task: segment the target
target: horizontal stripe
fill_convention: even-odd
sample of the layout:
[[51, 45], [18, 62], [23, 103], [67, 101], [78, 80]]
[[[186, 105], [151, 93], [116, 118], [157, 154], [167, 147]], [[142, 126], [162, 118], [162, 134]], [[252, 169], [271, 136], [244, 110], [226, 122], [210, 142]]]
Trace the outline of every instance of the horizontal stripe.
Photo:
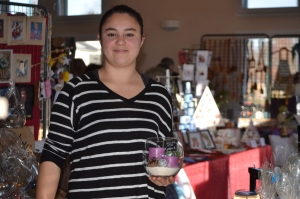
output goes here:
[[82, 93], [76, 95], [71, 99], [75, 100], [75, 99], [84, 95], [95, 93], [99, 93], [97, 94], [104, 93], [108, 93], [108, 91], [102, 90], [93, 90], [89, 91], [81, 92]]
[[155, 134], [157, 134], [157, 132], [155, 130], [143, 128], [137, 128], [133, 129], [110, 129], [104, 130], [89, 134], [85, 136], [78, 139], [74, 140], [74, 142], [78, 142], [86, 139], [100, 134], [111, 133], [128, 132], [144, 131], [151, 132]]
[[53, 104], [55, 105], [64, 106], [62, 107], [69, 108], [69, 106], [60, 102], [57, 101]]
[[105, 119], [97, 120], [85, 126], [84, 126], [80, 129], [77, 131], [81, 131], [93, 125], [98, 123], [109, 122], [113, 122], [128, 121], [145, 121], [149, 122], [156, 124], [156, 126], [158, 126], [157, 123], [155, 123], [155, 121], [149, 119], [139, 118], [113, 118], [111, 119]]
[[89, 145], [85, 147], [79, 148], [72, 151], [71, 154], [81, 151], [83, 151], [87, 149], [90, 149], [94, 147], [106, 145], [117, 144], [122, 144], [137, 143], [141, 142], [145, 143], [145, 140], [137, 139], [139, 140], [133, 140], [123, 141], [125, 140], [109, 141], [103, 142]]
[[[73, 159], [75, 160], [71, 162], [73, 163], [78, 162], [82, 160], [97, 158], [101, 157], [112, 156], [130, 155], [135, 154], [142, 154], [142, 151], [134, 151], [132, 152], [126, 151], [122, 152], [118, 152], [106, 153], [96, 154], [98, 155], [83, 156], [79, 159]], [[90, 168], [89, 168], [85, 170], [90, 170]], [[101, 166], [98, 167], [101, 168]], [[81, 169], [84, 170], [86, 169]]]
[[70, 190], [71, 194], [73, 192], [86, 192], [95, 191], [110, 190], [128, 189], [137, 188], [147, 187], [147, 185], [145, 184], [141, 184], [143, 185], [138, 185], [122, 186], [106, 187], [102, 188], [98, 188], [82, 189], [78, 189]]
[[96, 166], [91, 167], [79, 168], [75, 169], [70, 172], [72, 172], [85, 171], [97, 169], [105, 169], [109, 168], [122, 167], [127, 167], [132, 166], [143, 165], [143, 162], [137, 162], [135, 163], [129, 163], [113, 164], [106, 165]]

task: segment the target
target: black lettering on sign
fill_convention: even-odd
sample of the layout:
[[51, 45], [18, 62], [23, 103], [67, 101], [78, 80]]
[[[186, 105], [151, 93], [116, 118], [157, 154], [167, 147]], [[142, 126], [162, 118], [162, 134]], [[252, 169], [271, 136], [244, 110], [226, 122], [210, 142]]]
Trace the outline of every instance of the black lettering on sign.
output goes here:
[[175, 140], [170, 140], [172, 141], [167, 141], [165, 142], [166, 150], [167, 151], [176, 151], [177, 149], [177, 141]]

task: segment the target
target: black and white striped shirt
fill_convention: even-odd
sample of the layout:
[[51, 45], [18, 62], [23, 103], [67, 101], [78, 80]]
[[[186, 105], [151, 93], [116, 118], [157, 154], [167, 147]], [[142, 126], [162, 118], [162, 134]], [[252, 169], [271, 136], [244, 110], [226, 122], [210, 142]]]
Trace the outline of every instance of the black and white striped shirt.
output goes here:
[[48, 137], [47, 137], [41, 157], [41, 162], [46, 161], [51, 161], [61, 167], [67, 155], [70, 154], [71, 168], [71, 174], [68, 187], [69, 191], [67, 198], [71, 199], [78, 198], [82, 199], [87, 198], [124, 198], [128, 199], [145, 198], [152, 198], [154, 199], [165, 198], [165, 187], [161, 187], [157, 186], [150, 181], [143, 165], [142, 152], [145, 147], [145, 140], [149, 137], [168, 137], [173, 136], [172, 129], [172, 103], [170, 95], [164, 86], [151, 79], [147, 83], [144, 90], [131, 99], [127, 99], [115, 93], [107, 87], [91, 72], [87, 73], [87, 74], [74, 78], [67, 83], [59, 95], [53, 107]]

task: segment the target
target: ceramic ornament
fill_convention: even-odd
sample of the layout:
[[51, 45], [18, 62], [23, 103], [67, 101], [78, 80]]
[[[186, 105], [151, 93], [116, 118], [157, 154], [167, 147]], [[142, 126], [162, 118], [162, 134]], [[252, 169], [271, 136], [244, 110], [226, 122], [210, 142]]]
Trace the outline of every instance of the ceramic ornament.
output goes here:
[[225, 125], [218, 107], [210, 90], [208, 86], [206, 86], [195, 111], [193, 116], [193, 120], [197, 128], [202, 129], [206, 129], [218, 126], [225, 126]]

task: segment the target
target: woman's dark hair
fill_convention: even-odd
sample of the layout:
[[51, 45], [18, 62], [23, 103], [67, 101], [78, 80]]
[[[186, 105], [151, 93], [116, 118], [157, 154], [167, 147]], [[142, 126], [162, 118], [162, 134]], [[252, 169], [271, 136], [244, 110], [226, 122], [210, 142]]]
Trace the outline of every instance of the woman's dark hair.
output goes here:
[[168, 57], [164, 57], [161, 61], [160, 64], [164, 64], [168, 66], [168, 67], [172, 65], [175, 65], [173, 59], [172, 59]]
[[71, 73], [75, 76], [73, 77], [78, 76], [84, 74], [85, 74], [86, 69], [86, 65], [82, 59], [78, 58], [71, 60], [70, 65], [70, 73]]
[[105, 12], [106, 13], [102, 16], [99, 27], [99, 34], [101, 39], [101, 30], [103, 25], [109, 17], [116, 13], [125, 13], [129, 15], [135, 19], [138, 23], [140, 25], [141, 31], [141, 35], [143, 35], [144, 34], [143, 29], [143, 20], [141, 16], [137, 11], [126, 5], [119, 5], [115, 6], [109, 10]]

